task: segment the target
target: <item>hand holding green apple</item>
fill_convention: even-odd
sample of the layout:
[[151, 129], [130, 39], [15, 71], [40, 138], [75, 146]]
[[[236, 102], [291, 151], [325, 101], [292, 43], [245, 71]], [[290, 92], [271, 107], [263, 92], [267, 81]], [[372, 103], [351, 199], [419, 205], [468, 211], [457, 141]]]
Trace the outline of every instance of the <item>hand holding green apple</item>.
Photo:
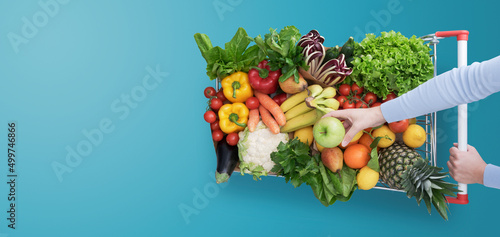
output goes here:
[[328, 148], [332, 148], [337, 146], [341, 143], [344, 138], [345, 134], [345, 129], [341, 121], [334, 117], [324, 117], [315, 123], [313, 130], [313, 134], [314, 138], [318, 144], [324, 147]]

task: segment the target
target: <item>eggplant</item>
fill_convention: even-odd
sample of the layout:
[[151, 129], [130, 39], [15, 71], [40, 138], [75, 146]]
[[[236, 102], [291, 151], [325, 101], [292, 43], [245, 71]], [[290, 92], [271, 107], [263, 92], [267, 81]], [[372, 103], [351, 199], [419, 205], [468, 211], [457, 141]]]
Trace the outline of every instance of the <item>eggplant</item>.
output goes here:
[[217, 167], [215, 175], [217, 184], [227, 182], [234, 170], [239, 160], [238, 151], [238, 146], [232, 146], [227, 143], [226, 139], [222, 139], [222, 140], [218, 142], [216, 151], [217, 159]]

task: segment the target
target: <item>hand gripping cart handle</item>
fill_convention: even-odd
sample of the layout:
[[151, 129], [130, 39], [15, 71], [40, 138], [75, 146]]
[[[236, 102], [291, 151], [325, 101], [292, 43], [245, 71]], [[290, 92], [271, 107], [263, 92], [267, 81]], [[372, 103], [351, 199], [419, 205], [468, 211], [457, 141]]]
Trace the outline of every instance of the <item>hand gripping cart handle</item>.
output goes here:
[[[457, 51], [458, 67], [467, 66], [467, 44], [469, 32], [465, 30], [459, 30], [455, 31], [439, 31], [434, 34], [427, 35], [422, 37], [425, 41], [429, 41], [434, 47], [434, 76], [437, 76], [436, 69], [437, 61], [436, 46], [439, 41], [437, 40], [449, 37], [456, 37], [458, 46]], [[462, 104], [458, 106], [458, 149], [462, 151], [467, 151], [467, 104]], [[455, 204], [468, 204], [467, 184], [458, 183], [458, 189], [462, 191], [461, 193], [457, 194], [457, 198], [447, 196], [447, 202]]]

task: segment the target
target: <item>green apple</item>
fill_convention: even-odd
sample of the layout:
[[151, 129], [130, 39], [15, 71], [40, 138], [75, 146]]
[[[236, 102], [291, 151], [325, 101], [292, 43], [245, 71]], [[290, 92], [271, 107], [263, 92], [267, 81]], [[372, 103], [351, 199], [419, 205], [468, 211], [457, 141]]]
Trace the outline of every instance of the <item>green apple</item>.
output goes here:
[[336, 118], [332, 117], [325, 117], [316, 122], [313, 128], [313, 134], [314, 138], [318, 144], [324, 147], [328, 148], [332, 148], [338, 146], [342, 141], [345, 135], [345, 129], [341, 121]]

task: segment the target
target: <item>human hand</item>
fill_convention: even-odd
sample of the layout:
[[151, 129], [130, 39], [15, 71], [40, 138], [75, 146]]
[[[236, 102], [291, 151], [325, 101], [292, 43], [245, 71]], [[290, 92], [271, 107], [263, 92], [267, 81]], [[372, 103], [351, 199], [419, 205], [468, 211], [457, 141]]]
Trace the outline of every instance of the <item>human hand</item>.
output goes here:
[[344, 120], [343, 124], [346, 130], [346, 134], [342, 142], [342, 146], [347, 146], [349, 143], [358, 132], [366, 128], [375, 127], [384, 123], [385, 121], [381, 111], [380, 106], [376, 107], [363, 109], [351, 109], [332, 111], [322, 117], [335, 117], [341, 120]]
[[454, 147], [450, 148], [450, 158], [447, 163], [451, 177], [457, 181], [461, 183], [468, 184], [476, 183], [483, 184], [483, 177], [486, 164], [477, 151], [472, 145], [468, 145], [467, 151], [462, 151], [458, 150], [458, 144], [454, 142]]

